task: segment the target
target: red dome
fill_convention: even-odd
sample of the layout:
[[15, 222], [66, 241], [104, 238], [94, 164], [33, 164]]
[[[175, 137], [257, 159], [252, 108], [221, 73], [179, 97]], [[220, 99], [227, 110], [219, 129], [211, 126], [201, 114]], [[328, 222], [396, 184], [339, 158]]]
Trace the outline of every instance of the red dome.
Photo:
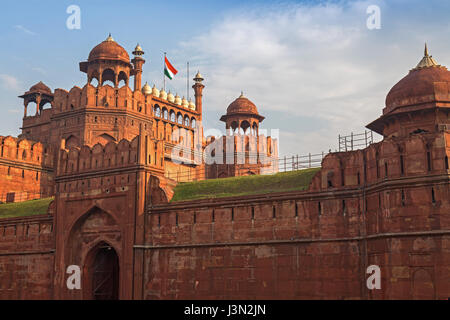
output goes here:
[[432, 67], [418, 68], [411, 70], [408, 75], [399, 81], [389, 92], [386, 98], [386, 107], [383, 112], [384, 114], [400, 107], [423, 103], [432, 102], [437, 100], [437, 95], [441, 94], [443, 84], [450, 89], [450, 72], [445, 67], [439, 66], [430, 66]]
[[234, 101], [228, 106], [227, 111], [227, 115], [234, 114], [254, 114], [258, 115], [258, 112], [256, 107], [255, 104], [241, 94], [241, 96]]
[[38, 92], [52, 94], [51, 89], [47, 86], [41, 81], [40, 82], [32, 86], [29, 90], [29, 92]]
[[131, 62], [129, 56], [125, 49], [116, 42], [109, 36], [108, 39], [102, 42], [92, 49], [89, 55], [88, 60], [89, 62], [100, 59], [113, 60], [119, 60], [127, 63]]

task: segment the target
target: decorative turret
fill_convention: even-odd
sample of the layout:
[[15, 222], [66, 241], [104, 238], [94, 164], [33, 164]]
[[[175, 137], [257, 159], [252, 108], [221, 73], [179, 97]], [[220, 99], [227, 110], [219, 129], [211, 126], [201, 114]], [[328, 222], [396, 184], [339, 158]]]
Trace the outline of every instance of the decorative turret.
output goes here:
[[168, 95], [167, 96], [167, 101], [172, 102], [170, 103], [174, 103], [175, 99], [174, 95], [169, 91]]
[[202, 92], [205, 86], [202, 83], [204, 79], [200, 73], [199, 70], [196, 75], [193, 80], [194, 80], [195, 84], [194, 83], [193, 87], [195, 94], [195, 103], [196, 109], [199, 114], [201, 120], [202, 114]]
[[[113, 40], [110, 33], [106, 40], [105, 40], [93, 48], [89, 54], [88, 60], [80, 63], [80, 71], [87, 73], [87, 80], [90, 84], [94, 78], [98, 80], [98, 86], [102, 86], [105, 81], [111, 81], [114, 85], [114, 87], [118, 87], [120, 81], [124, 81], [127, 86], [129, 81], [130, 74], [135, 74], [131, 64], [129, 56], [126, 50], [115, 41]], [[140, 84], [137, 90], [141, 90]], [[139, 66], [142, 67], [143, 61]], [[145, 62], [141, 57], [140, 59]]]
[[134, 91], [138, 90], [141, 86], [142, 71], [142, 67], [145, 62], [145, 60], [141, 57], [143, 56], [144, 52], [139, 44], [138, 43], [133, 52], [132, 52], [135, 57], [133, 58], [132, 62], [134, 66], [134, 70], [133, 68], [132, 73], [134, 76]]
[[27, 115], [27, 108], [29, 103], [32, 102], [36, 103], [36, 116], [39, 115], [44, 105], [49, 102], [52, 103], [54, 96], [50, 88], [41, 81], [40, 82], [32, 86], [29, 90], [19, 97], [24, 99], [24, 119]]
[[431, 132], [445, 128], [450, 124], [448, 116], [450, 91], [450, 73], [446, 67], [440, 65], [429, 55], [427, 46], [425, 43], [424, 55], [415, 68], [411, 69], [407, 75], [391, 88], [386, 98], [382, 116], [368, 125], [366, 127], [386, 137], [397, 136], [395, 137], [407, 136], [412, 133], [419, 131], [421, 132], [426, 131]]

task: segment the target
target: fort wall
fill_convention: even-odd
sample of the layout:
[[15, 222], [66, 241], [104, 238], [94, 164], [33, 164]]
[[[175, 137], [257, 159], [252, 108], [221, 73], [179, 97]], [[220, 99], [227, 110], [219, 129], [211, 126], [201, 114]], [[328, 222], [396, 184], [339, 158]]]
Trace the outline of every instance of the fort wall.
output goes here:
[[0, 185], [0, 202], [10, 202], [21, 201], [52, 196], [54, 193], [54, 183], [53, 166], [54, 162], [52, 149], [38, 142], [34, 142], [24, 139], [9, 137], [0, 137], [0, 179], [2, 182]]
[[53, 294], [54, 261], [55, 247], [55, 239], [53, 213], [54, 215], [52, 204], [49, 209], [48, 215], [1, 219], [0, 222], [0, 299], [53, 299]]

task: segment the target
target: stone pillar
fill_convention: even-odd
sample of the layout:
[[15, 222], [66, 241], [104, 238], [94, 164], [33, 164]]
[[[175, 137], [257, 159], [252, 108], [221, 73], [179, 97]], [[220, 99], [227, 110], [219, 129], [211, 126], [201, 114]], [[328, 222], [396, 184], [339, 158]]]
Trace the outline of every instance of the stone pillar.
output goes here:
[[38, 95], [36, 97], [36, 116], [39, 115], [40, 107], [41, 97], [42, 96]]

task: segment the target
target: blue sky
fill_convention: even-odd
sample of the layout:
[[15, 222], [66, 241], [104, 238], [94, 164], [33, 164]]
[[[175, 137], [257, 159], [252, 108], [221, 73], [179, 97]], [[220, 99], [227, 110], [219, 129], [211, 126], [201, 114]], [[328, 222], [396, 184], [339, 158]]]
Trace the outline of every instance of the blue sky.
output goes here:
[[[260, 113], [267, 117], [262, 127], [280, 130], [280, 148], [282, 154], [303, 154], [337, 148], [337, 134], [363, 131], [365, 125], [380, 115], [386, 95], [390, 88], [418, 63], [423, 54], [423, 45], [427, 40], [431, 55], [441, 64], [450, 66], [450, 19], [448, 15], [450, 4], [445, 1], [257, 1], [198, 1], [117, 1], [112, 0], [70, 1], [9, 1], [1, 4], [0, 19], [0, 106], [2, 114], [0, 121], [2, 135], [18, 135], [23, 113], [22, 101], [16, 97], [41, 80], [53, 89], [58, 88], [70, 89], [74, 85], [83, 86], [86, 80], [85, 75], [78, 70], [78, 63], [87, 59], [90, 50], [111, 32], [114, 39], [130, 53], [138, 41], [146, 52], [143, 79], [153, 85], [162, 86], [162, 55], [166, 50], [171, 61], [180, 72], [174, 80], [167, 87], [183, 96], [186, 92], [185, 64], [190, 60], [191, 74], [199, 68], [205, 78], [204, 105], [205, 126], [223, 130], [223, 124], [218, 120], [232, 101], [243, 91], [257, 106]], [[366, 28], [367, 6], [375, 4], [381, 8], [381, 30], [370, 30]], [[81, 9], [81, 30], [66, 29], [67, 7], [76, 3]]]

